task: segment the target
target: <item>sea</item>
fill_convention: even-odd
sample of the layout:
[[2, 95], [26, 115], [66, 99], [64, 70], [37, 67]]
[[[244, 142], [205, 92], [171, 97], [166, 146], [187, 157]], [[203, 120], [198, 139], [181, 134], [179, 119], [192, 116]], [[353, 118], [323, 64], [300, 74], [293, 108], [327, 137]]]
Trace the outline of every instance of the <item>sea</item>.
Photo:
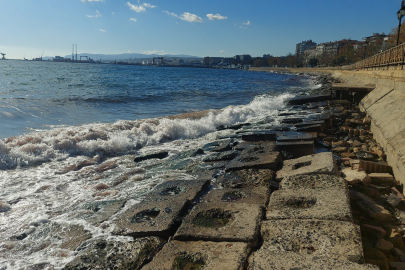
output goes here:
[[[94, 238], [115, 239], [119, 241], [132, 241], [129, 237], [116, 236], [112, 234], [115, 217], [138, 202], [157, 185], [170, 180], [190, 180], [196, 177], [185, 169], [201, 164], [201, 158], [197, 157], [184, 159], [184, 154], [227, 136], [232, 137], [237, 131], [232, 129], [218, 130], [218, 127], [245, 124], [241, 129], [270, 129], [279, 125], [284, 116], [298, 109], [287, 104], [288, 99], [317, 93], [321, 87], [316, 77], [300, 74], [286, 74], [222, 69], [158, 67], [105, 64], [90, 64], [0, 60], [0, 270], [19, 269], [35, 269], [36, 265], [49, 267], [43, 269], [61, 269], [77, 255], [75, 247], [63, 245], [59, 231], [49, 228], [70, 228], [74, 226], [83, 228]], [[125, 207], [99, 224], [95, 224], [86, 205], [119, 200], [126, 200]], [[169, 157], [162, 160], [150, 160], [139, 163], [134, 163], [134, 157], [167, 150]]]

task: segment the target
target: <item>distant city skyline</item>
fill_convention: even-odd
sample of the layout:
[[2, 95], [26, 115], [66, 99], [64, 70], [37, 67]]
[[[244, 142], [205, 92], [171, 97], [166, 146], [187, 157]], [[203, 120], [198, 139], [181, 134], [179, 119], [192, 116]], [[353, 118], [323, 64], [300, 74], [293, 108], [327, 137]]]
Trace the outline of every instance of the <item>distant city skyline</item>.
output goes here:
[[395, 13], [400, 9], [401, 0], [372, 1], [329, 1], [319, 0], [297, 1], [255, 0], [250, 2], [225, 0], [219, 1], [201, 1], [179, 0], [175, 1], [153, 0], [63, 0], [54, 1], [48, 0], [30, 1], [26, 0], [2, 0], [1, 5], [2, 15], [0, 19], [0, 52], [5, 53], [7, 59], [29, 59], [42, 56], [71, 55], [73, 43], [78, 45], [78, 53], [107, 54], [135, 53], [146, 54], [182, 54], [203, 57], [207, 56], [230, 57], [235, 55], [248, 54], [255, 56], [266, 54], [278, 56], [294, 53], [296, 44], [310, 39], [317, 43], [333, 41], [348, 38], [359, 40], [374, 33], [388, 33], [399, 24]]

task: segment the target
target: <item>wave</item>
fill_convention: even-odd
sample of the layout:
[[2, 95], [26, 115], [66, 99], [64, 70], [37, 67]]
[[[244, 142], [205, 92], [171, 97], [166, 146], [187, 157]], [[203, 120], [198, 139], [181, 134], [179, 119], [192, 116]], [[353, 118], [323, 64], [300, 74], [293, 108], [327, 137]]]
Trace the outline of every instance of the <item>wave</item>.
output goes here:
[[43, 132], [33, 133], [17, 137], [11, 137], [0, 141], [0, 169], [10, 169], [20, 166], [31, 166], [54, 160], [63, 160], [71, 156], [81, 155], [86, 156], [104, 155], [115, 156], [132, 153], [145, 146], [154, 145], [178, 139], [193, 139], [215, 131], [217, 126], [256, 121], [262, 118], [277, 114], [279, 110], [285, 107], [285, 102], [293, 96], [289, 93], [276, 96], [263, 95], [255, 97], [248, 105], [230, 106], [220, 110], [210, 110], [205, 113], [198, 112], [186, 118], [182, 117], [165, 117], [134, 121], [124, 120], [106, 124], [96, 123], [55, 129]]

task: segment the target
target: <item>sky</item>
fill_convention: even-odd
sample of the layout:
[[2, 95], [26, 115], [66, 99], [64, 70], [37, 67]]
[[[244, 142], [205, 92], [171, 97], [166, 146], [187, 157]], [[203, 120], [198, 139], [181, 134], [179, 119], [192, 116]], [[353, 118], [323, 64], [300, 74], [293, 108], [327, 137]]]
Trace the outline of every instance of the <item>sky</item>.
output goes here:
[[399, 24], [396, 14], [401, 5], [401, 0], [305, 0], [145, 0], [48, 0], [0, 0], [0, 52], [5, 53], [7, 59], [29, 59], [42, 56], [71, 55], [73, 44], [77, 44], [78, 53], [111, 54], [129, 53], [158, 54], [183, 54], [203, 57], [207, 56], [228, 57], [240, 54], [249, 54], [253, 56], [261, 56], [265, 54], [280, 56], [295, 52], [295, 46], [302, 41], [311, 39], [317, 43], [333, 41], [349, 38], [359, 40], [374, 33], [388, 33]]

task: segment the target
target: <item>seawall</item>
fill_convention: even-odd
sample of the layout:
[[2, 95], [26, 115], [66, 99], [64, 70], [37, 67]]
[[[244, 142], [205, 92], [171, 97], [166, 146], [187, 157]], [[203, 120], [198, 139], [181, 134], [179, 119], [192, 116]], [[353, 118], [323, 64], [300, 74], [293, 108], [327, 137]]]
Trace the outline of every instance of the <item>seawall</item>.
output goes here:
[[337, 79], [343, 83], [360, 85], [364, 84], [375, 84], [376, 88], [367, 95], [360, 103], [361, 110], [366, 112], [372, 117], [371, 126], [371, 130], [376, 141], [383, 147], [387, 157], [387, 162], [392, 166], [394, 175], [396, 179], [405, 185], [405, 70], [397, 70], [393, 69], [377, 70], [340, 71], [323, 69], [309, 68], [286, 69], [282, 68], [275, 69], [269, 68], [253, 68], [252, 71], [282, 72], [299, 73], [331, 74], [333, 78]]

